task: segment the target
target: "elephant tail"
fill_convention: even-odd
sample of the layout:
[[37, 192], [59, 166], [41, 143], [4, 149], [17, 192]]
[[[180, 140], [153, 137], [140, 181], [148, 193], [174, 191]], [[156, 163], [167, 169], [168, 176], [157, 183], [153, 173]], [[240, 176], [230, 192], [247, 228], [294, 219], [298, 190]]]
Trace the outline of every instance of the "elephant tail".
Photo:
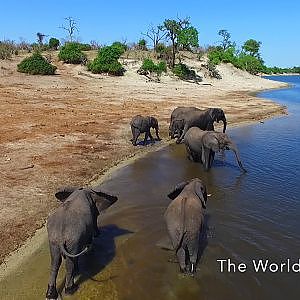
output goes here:
[[67, 251], [65, 247], [65, 242], [64, 244], [60, 246], [60, 248], [64, 256], [72, 258], [75, 258], [80, 256], [84, 254], [90, 250], [91, 246], [91, 244], [87, 245], [82, 251], [76, 254], [72, 254]]

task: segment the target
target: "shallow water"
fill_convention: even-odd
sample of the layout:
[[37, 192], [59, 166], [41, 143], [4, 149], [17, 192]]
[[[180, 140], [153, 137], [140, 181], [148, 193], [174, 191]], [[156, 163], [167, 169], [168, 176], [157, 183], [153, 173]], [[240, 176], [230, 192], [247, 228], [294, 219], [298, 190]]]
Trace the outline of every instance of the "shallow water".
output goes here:
[[[262, 124], [245, 126], [240, 128], [228, 129], [228, 133], [237, 143], [245, 166], [248, 170], [248, 174], [242, 174], [236, 164], [233, 154], [226, 152], [226, 162], [218, 155], [210, 172], [204, 172], [200, 164], [192, 163], [187, 159], [183, 145], [172, 145], [158, 152], [152, 153], [115, 173], [112, 178], [104, 183], [105, 188], [118, 194], [120, 200], [105, 215], [102, 222], [102, 232], [91, 254], [81, 259], [80, 266], [83, 275], [79, 278], [80, 288], [70, 299], [126, 299], [130, 300], [163, 299], [273, 299], [300, 299], [299, 273], [266, 273], [253, 271], [252, 259], [268, 259], [275, 262], [284, 262], [289, 257], [293, 263], [299, 260], [300, 254], [300, 165], [298, 157], [300, 150], [299, 118], [300, 114], [300, 76], [274, 77], [273, 79], [295, 84], [294, 88], [263, 92], [259, 96], [272, 99], [288, 106], [289, 115], [266, 121]], [[172, 252], [162, 250], [155, 244], [166, 235], [163, 214], [169, 202], [165, 195], [176, 183], [195, 177], [201, 178], [206, 184], [210, 195], [206, 211], [207, 237], [202, 243], [202, 254], [194, 278], [178, 274], [178, 264], [167, 261], [174, 259]], [[35, 255], [8, 278], [0, 283], [0, 299], [43, 299], [47, 285], [49, 265], [48, 247], [46, 241]], [[248, 267], [245, 273], [233, 272], [221, 272], [217, 259], [227, 259], [237, 263], [245, 263]], [[58, 281], [62, 286], [63, 278], [62, 271]]]

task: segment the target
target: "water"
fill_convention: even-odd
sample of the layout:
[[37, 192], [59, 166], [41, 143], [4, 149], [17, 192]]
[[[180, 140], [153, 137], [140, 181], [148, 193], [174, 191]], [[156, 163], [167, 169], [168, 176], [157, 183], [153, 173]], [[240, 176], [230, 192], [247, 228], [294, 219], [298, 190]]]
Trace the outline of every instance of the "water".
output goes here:
[[[172, 145], [155, 153], [152, 153], [115, 173], [113, 178], [104, 183], [105, 188], [113, 191], [119, 195], [119, 202], [107, 212], [102, 222], [102, 233], [90, 255], [82, 258], [80, 264], [82, 275], [79, 282], [81, 288], [70, 299], [122, 299], [126, 300], [169, 299], [275, 299], [300, 299], [299, 273], [287, 272], [270, 273], [254, 272], [252, 263], [252, 259], [268, 259], [273, 262], [285, 262], [288, 258], [293, 262], [299, 261], [300, 253], [300, 163], [298, 157], [300, 146], [299, 118], [300, 114], [300, 76], [282, 76], [272, 78], [293, 84], [294, 88], [263, 92], [258, 95], [270, 99], [288, 106], [289, 115], [269, 120], [262, 124], [251, 125], [227, 130], [229, 135], [235, 140], [239, 148], [244, 165], [248, 170], [248, 174], [242, 174], [236, 164], [233, 154], [227, 152], [225, 164], [218, 155], [210, 172], [204, 172], [201, 165], [187, 160], [183, 145]], [[211, 196], [208, 201], [205, 220], [207, 238], [202, 243], [202, 254], [198, 264], [198, 270], [194, 278], [179, 274], [178, 264], [169, 261], [174, 259], [173, 253], [161, 249], [155, 244], [166, 235], [163, 214], [169, 202], [165, 195], [176, 183], [195, 177], [203, 179]], [[47, 285], [49, 265], [48, 247], [46, 242], [16, 273], [0, 283], [0, 299], [43, 299]], [[220, 272], [220, 266], [216, 259], [228, 259], [236, 263], [245, 263], [248, 267], [246, 272]], [[63, 281], [63, 272], [61, 272], [58, 282], [61, 289]]]

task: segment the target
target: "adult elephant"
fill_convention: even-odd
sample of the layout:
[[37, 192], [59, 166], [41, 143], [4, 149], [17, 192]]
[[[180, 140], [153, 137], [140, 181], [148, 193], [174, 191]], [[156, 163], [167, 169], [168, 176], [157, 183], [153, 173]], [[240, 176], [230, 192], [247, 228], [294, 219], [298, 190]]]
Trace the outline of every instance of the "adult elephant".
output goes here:
[[[183, 120], [186, 113], [194, 111], [202, 111], [196, 107], [185, 107], [181, 106], [176, 108], [175, 108], [171, 114], [169, 130], [169, 137], [170, 135], [172, 139], [174, 138], [176, 133], [180, 136], [183, 128], [181, 122], [179, 122], [179, 120]], [[175, 122], [173, 121], [178, 120]]]
[[145, 135], [143, 144], [145, 145], [148, 138], [149, 136], [151, 141], [154, 141], [150, 131], [151, 128], [155, 129], [157, 138], [157, 140], [161, 140], [158, 133], [159, 129], [158, 120], [154, 117], [150, 116], [146, 116], [146, 117], [139, 115], [135, 115], [132, 119], [130, 123], [132, 134], [132, 138], [131, 140], [133, 145], [136, 146], [138, 137], [141, 133], [145, 133]]
[[216, 152], [227, 150], [232, 150], [234, 153], [238, 164], [242, 171], [246, 173], [246, 169], [243, 166], [240, 158], [237, 146], [234, 143], [228, 136], [227, 134], [219, 132], [211, 131], [204, 131], [197, 127], [191, 127], [187, 132], [184, 138], [184, 141], [188, 155], [188, 158], [193, 161], [201, 161], [203, 164], [206, 171], [211, 168], [214, 158]]
[[206, 208], [207, 196], [206, 186], [204, 184], [200, 179], [194, 177], [194, 179], [180, 183], [168, 194], [168, 197], [173, 200], [169, 205], [164, 215], [170, 239], [172, 243], [172, 247], [176, 252], [181, 272], [194, 273], [196, 270], [195, 266], [198, 258], [199, 240], [200, 235], [203, 230], [204, 210]]
[[57, 299], [59, 295], [56, 288], [56, 280], [63, 256], [65, 260], [66, 269], [65, 294], [72, 294], [76, 288], [74, 281], [74, 277], [78, 267], [78, 257], [84, 254], [90, 249], [94, 236], [98, 234], [97, 219], [98, 215], [104, 210], [116, 202], [118, 198], [105, 192], [98, 187], [92, 188], [87, 188], [67, 187], [59, 190], [54, 196], [62, 202], [62, 205], [48, 218], [47, 227], [51, 259], [51, 270], [50, 277], [46, 294], [46, 299]]
[[184, 114], [182, 119], [177, 119], [173, 120], [173, 127], [179, 127], [183, 128], [182, 132], [180, 136], [175, 143], [180, 143], [189, 129], [189, 128], [193, 127], [197, 127], [203, 130], [207, 130], [214, 131], [214, 124], [215, 120], [217, 123], [222, 120], [223, 124], [223, 134], [226, 131], [227, 121], [223, 110], [219, 108], [210, 108], [203, 111], [199, 110], [189, 111]]

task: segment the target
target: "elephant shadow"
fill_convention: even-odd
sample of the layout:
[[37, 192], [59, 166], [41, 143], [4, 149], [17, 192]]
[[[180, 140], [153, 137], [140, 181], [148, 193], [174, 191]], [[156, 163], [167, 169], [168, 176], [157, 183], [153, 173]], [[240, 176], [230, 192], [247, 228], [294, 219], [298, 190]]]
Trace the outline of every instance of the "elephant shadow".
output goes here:
[[144, 144], [143, 140], [139, 141], [138, 141], [136, 145], [139, 146], [143, 146], [154, 145], [157, 141], [158, 142], [160, 141], [156, 138], [155, 137], [153, 141], [152, 141], [148, 139], [145, 144], [145, 145]]
[[[98, 274], [112, 261], [116, 254], [115, 238], [127, 234], [134, 233], [126, 229], [120, 228], [116, 225], [110, 224], [111, 225], [106, 225], [100, 228], [100, 233], [98, 237], [94, 239], [92, 248], [90, 252], [80, 257], [79, 256], [77, 280], [75, 282], [76, 287], [80, 287], [83, 282], [90, 280], [99, 282], [103, 282], [112, 279], [114, 276], [108, 278], [103, 280], [98, 280], [92, 277]], [[61, 294], [63, 290], [64, 286], [65, 278], [58, 289], [59, 293]]]

